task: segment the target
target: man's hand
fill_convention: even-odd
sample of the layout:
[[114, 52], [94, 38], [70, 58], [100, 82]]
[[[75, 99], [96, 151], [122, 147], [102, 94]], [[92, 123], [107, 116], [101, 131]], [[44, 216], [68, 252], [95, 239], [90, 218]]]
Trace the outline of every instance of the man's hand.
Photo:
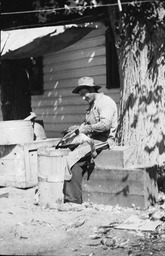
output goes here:
[[81, 133], [88, 134], [92, 132], [92, 128], [91, 125], [87, 125], [83, 124], [79, 127], [79, 133]]

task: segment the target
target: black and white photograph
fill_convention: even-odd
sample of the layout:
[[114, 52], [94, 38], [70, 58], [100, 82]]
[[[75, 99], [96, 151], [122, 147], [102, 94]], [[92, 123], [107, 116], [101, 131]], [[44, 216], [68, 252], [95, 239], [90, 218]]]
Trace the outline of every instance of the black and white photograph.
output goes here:
[[1, 0], [0, 5], [0, 133], [0, 256], [34, 256], [165, 256], [165, 250], [165, 0]]

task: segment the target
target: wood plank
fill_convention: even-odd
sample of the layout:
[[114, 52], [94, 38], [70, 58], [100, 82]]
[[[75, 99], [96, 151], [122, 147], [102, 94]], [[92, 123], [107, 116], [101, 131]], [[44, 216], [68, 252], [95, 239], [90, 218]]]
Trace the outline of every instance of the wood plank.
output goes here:
[[[54, 107], [71, 106], [83, 105], [87, 106], [87, 102], [83, 101], [83, 99], [76, 95], [73, 95], [73, 94], [69, 96], [60, 97], [62, 98], [54, 97], [49, 97], [49, 98], [42, 96], [43, 97], [38, 96], [34, 96], [32, 102], [32, 109], [36, 107], [46, 107], [50, 106]], [[117, 94], [115, 94], [114, 93], [113, 98], [116, 101], [114, 102], [119, 102], [119, 98]]]
[[71, 61], [73, 60], [71, 60], [67, 62], [62, 62], [58, 64], [52, 64], [44, 66], [43, 69], [44, 74], [50, 73], [53, 74], [60, 71], [67, 71], [69, 70], [82, 68], [88, 66], [89, 68], [93, 66], [97, 66], [106, 65], [106, 60], [105, 56], [96, 56], [98, 57], [93, 57], [89, 59], [90, 58], [86, 58], [79, 60]]
[[58, 64], [59, 66], [59, 62], [61, 65], [62, 63], [76, 60], [80, 60], [88, 58], [88, 59], [92, 58], [96, 58], [98, 56], [105, 56], [105, 47], [103, 46], [98, 46], [97, 48], [96, 46], [94, 50], [93, 47], [87, 49], [82, 51], [83, 50], [77, 50], [73, 52], [67, 52], [67, 53], [60, 51], [62, 52], [57, 52], [45, 57], [43, 60], [44, 67], [45, 66], [54, 64]]
[[[77, 122], [79, 123], [73, 122], [75, 123], [71, 122], [66, 123], [62, 122], [64, 123], [44, 123], [45, 130], [46, 132], [46, 137], [48, 133], [49, 135], [49, 132], [59, 133], [61, 134], [60, 138], [61, 136], [62, 138], [62, 134], [60, 133], [63, 131], [72, 125], [78, 125], [81, 123]], [[55, 138], [56, 138], [56, 136], [52, 136]]]
[[49, 106], [45, 108], [46, 107], [39, 107], [41, 108], [35, 107], [37, 108], [33, 107], [33, 110], [37, 116], [38, 118], [38, 114], [40, 116], [57, 115], [74, 114], [72, 115], [77, 114], [83, 114], [81, 113], [85, 114], [86, 112], [87, 106], [85, 105], [78, 105], [75, 109], [75, 106], [69, 106], [55, 107]]
[[70, 88], [60, 88], [54, 89], [50, 90], [52, 89], [47, 89], [45, 90], [43, 95], [38, 95], [32, 96], [32, 99], [44, 99], [48, 98], [47, 99], [55, 97], [53, 98], [69, 97], [67, 96], [75, 97], [74, 93], [73, 95], [72, 93], [72, 89], [73, 91], [74, 87]]
[[[75, 87], [65, 88], [60, 87], [56, 89], [47, 89], [45, 90], [43, 95], [40, 95], [32, 96], [32, 100], [33, 98], [35, 99], [40, 98], [42, 99], [55, 97], [53, 98], [64, 97], [69, 97], [67, 96], [76, 97], [78, 96], [74, 94], [73, 95], [72, 91], [76, 86], [77, 85], [73, 86]], [[118, 97], [119, 99], [120, 95], [120, 90], [116, 90], [106, 91], [103, 89], [102, 88], [98, 91], [100, 92], [105, 91], [104, 94], [105, 94], [113, 98], [114, 96], [114, 98]], [[102, 85], [100, 84], [99, 84], [100, 86]], [[78, 97], [80, 98], [79, 95]]]
[[52, 124], [66, 123], [69, 122], [82, 123], [84, 119], [84, 114], [75, 115], [71, 115], [67, 114], [68, 115], [59, 115], [43, 116], [39, 116], [38, 114], [38, 119], [43, 118], [44, 122], [45, 125], [47, 123]]
[[[50, 89], [67, 88], [71, 88], [72, 91], [72, 88], [76, 87], [78, 83], [78, 79], [81, 78], [78, 76], [73, 78], [71, 77], [68, 82], [68, 78], [64, 78], [61, 74], [61, 78], [60, 79], [56, 79], [56, 78], [50, 80], [46, 80], [45, 76], [44, 79], [44, 88], [46, 89]], [[94, 78], [96, 84], [99, 85], [105, 86], [106, 82], [106, 76], [101, 74], [102, 75], [97, 74], [99, 75], [95, 75]]]
[[[47, 138], [60, 138], [61, 140], [62, 136], [61, 131], [47, 131], [46, 134]], [[63, 128], [63, 130], [64, 130], [64, 129]]]
[[76, 106], [80, 104], [82, 105], [86, 105], [88, 104], [79, 97], [80, 96], [71, 95], [71, 96], [59, 98], [58, 97], [56, 98], [51, 98], [53, 97], [47, 98], [45, 97], [41, 98], [38, 96], [33, 97], [32, 108], [39, 106], [37, 107], [46, 106], [44, 107], [51, 106], [56, 107], [56, 106], [60, 107], [61, 106], [71, 105], [74, 106], [74, 105]]
[[115, 101], [118, 106], [120, 102], [120, 96], [117, 94], [110, 94], [110, 97]]
[[110, 89], [106, 90], [105, 94], [110, 95], [110, 96], [114, 94], [115, 96], [115, 94], [120, 95], [120, 88], [115, 88], [117, 89]]
[[[105, 35], [105, 32], [107, 28], [103, 23], [97, 23], [97, 25], [96, 23], [94, 23], [94, 28], [97, 28], [95, 29], [89, 33], [85, 36], [82, 38], [85, 40], [88, 38], [92, 38], [93, 36], [93, 38], [103, 35]], [[95, 27], [95, 24], [96, 24], [96, 25]]]
[[63, 78], [64, 79], [68, 79], [68, 82], [71, 77], [71, 79], [75, 78], [79, 78], [83, 76], [90, 76], [95, 77], [97, 75], [101, 75], [106, 76], [106, 65], [102, 65], [104, 66], [89, 67], [91, 68], [85, 67], [81, 69], [71, 70], [70, 70], [63, 73], [59, 72], [52, 74], [44, 74], [44, 83], [46, 83], [48, 81], [57, 80], [61, 79], [62, 76]]
[[80, 50], [87, 49], [92, 47], [94, 48], [100, 46], [105, 46], [105, 35], [100, 35], [100, 36], [89, 38], [89, 39], [84, 37], [83, 39], [70, 46], [63, 49], [62, 52], [74, 52], [76, 50]]
[[41, 96], [44, 97], [56, 97], [67, 96], [72, 95], [72, 91], [74, 88], [75, 87], [69, 88], [61, 88], [59, 87], [58, 89], [46, 90], [45, 90], [43, 95]]

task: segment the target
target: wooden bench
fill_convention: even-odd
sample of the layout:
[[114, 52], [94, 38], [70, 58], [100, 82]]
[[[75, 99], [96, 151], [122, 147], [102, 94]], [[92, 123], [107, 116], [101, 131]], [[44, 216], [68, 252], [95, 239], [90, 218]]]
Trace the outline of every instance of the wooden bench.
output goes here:
[[158, 198], [157, 175], [157, 171], [155, 167], [133, 167], [134, 151], [134, 147], [118, 147], [113, 148], [112, 150], [106, 150], [102, 151], [95, 161], [95, 165], [94, 170], [90, 176], [88, 181], [88, 174], [86, 173], [83, 178], [83, 201], [86, 202], [113, 205], [117, 204], [121, 206], [128, 207], [135, 205], [136, 207], [145, 208], [157, 202]]

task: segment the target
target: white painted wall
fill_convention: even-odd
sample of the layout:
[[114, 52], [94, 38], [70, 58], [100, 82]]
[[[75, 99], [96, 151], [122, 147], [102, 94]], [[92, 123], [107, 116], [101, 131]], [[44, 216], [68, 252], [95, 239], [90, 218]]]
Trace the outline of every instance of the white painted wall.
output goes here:
[[77, 95], [72, 94], [73, 88], [77, 86], [78, 79], [83, 76], [91, 76], [95, 79], [95, 83], [102, 86], [101, 91], [109, 95], [119, 104], [119, 89], [106, 90], [106, 71], [105, 38], [105, 28], [103, 25], [99, 28], [91, 32], [78, 42], [60, 51], [53, 54], [44, 56], [44, 94], [41, 96], [32, 96], [32, 106], [33, 110], [37, 115], [38, 119], [42, 119], [44, 121], [44, 125], [47, 137], [61, 137], [61, 132], [72, 124], [79, 124], [84, 121], [85, 110], [87, 109], [88, 105]]

